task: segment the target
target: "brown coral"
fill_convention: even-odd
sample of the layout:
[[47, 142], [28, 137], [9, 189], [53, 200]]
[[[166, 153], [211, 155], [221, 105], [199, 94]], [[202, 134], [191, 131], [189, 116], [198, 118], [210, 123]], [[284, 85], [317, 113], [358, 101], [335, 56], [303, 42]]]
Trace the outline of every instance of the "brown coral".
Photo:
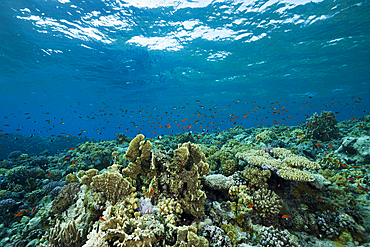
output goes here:
[[106, 197], [113, 205], [117, 203], [118, 201], [127, 196], [136, 189], [132, 187], [130, 181], [129, 181], [125, 178], [123, 178], [121, 174], [117, 171], [111, 171], [109, 172], [104, 172], [103, 174], [99, 175], [93, 177], [91, 185], [99, 191], [104, 192], [104, 193]]
[[139, 173], [145, 174], [149, 172], [151, 156], [151, 149], [152, 145], [150, 141], [144, 140], [145, 136], [139, 133], [130, 143], [130, 145], [124, 157], [129, 159], [130, 163], [128, 167], [122, 170], [122, 172], [125, 177], [128, 176], [135, 179]]

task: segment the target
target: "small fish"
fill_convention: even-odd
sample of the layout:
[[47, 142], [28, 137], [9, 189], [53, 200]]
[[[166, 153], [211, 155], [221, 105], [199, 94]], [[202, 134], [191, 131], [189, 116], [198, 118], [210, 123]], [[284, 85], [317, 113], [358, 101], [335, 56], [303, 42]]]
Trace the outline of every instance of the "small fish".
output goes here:
[[317, 143], [314, 144], [317, 146], [321, 146], [323, 144]]
[[357, 176], [356, 179], [360, 179], [361, 177], [362, 176]]
[[343, 178], [341, 177], [339, 177], [338, 180], [339, 181]]
[[316, 199], [316, 201], [323, 202], [323, 199], [319, 198], [320, 199]]
[[352, 178], [347, 178], [347, 180], [354, 181], [356, 180]]
[[282, 217], [283, 219], [286, 218], [291, 218], [291, 216], [287, 215], [283, 215]]
[[99, 219], [103, 221], [107, 221], [101, 216], [99, 216]]
[[20, 211], [20, 212], [14, 215], [14, 218], [19, 216], [23, 216], [24, 212], [25, 211]]
[[349, 168], [349, 166], [343, 163], [338, 162], [338, 164], [339, 164], [346, 168]]
[[360, 167], [358, 166], [353, 166], [352, 168], [358, 169]]
[[357, 187], [361, 190], [366, 191], [364, 192], [369, 192], [369, 189], [367, 189], [362, 186], [358, 184]]
[[262, 140], [262, 137], [258, 136], [257, 138]]
[[76, 149], [74, 148], [69, 149], [72, 150], [72, 151]]
[[67, 160], [71, 158], [72, 157], [67, 156], [69, 157], [64, 158]]
[[35, 212], [36, 206], [35, 206], [32, 211], [33, 214]]
[[332, 145], [328, 145], [328, 147], [333, 147], [331, 148], [335, 147]]
[[349, 120], [354, 120], [358, 117], [354, 117]]
[[154, 192], [153, 188], [149, 193], [149, 195], [152, 195]]
[[220, 145], [223, 144], [219, 142], [216, 144]]
[[305, 136], [304, 135], [301, 135], [297, 136], [297, 138], [301, 138]]
[[76, 160], [73, 160], [72, 162], [72, 166], [74, 164]]
[[47, 178], [49, 178], [51, 173], [50, 170], [47, 175]]
[[279, 183], [277, 187], [280, 187], [280, 185]]
[[246, 208], [250, 208], [249, 209], [255, 206], [254, 205], [254, 204], [250, 205]]

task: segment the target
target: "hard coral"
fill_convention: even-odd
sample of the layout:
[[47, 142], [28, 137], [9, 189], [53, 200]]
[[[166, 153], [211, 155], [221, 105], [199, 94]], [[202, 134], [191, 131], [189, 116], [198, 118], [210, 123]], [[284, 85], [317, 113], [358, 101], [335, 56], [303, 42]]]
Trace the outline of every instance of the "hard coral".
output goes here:
[[318, 140], [324, 141], [328, 141], [334, 138], [337, 138], [339, 133], [337, 128], [336, 125], [338, 122], [335, 118], [335, 113], [330, 111], [322, 111], [320, 116], [316, 113], [311, 117], [307, 120], [307, 122], [305, 126], [305, 131], [306, 137], [311, 138]]
[[132, 192], [136, 190], [133, 188], [130, 181], [125, 178], [117, 171], [111, 171], [109, 172], [104, 172], [103, 174], [92, 177], [92, 182], [91, 184], [95, 189], [104, 193], [106, 197], [113, 205], [126, 196], [128, 196]]
[[79, 186], [81, 185], [78, 183], [69, 183], [71, 184], [64, 185], [62, 189], [60, 191], [57, 197], [53, 200], [52, 205], [52, 212], [55, 214], [60, 213], [64, 211], [71, 205], [75, 202], [76, 202], [76, 198], [75, 198], [80, 189]]
[[287, 180], [302, 181], [313, 181], [314, 179], [313, 175], [309, 172], [298, 169], [298, 167], [302, 167], [308, 169], [316, 169], [321, 168], [319, 164], [311, 161], [304, 157], [298, 156], [294, 154], [290, 151], [286, 149], [282, 148], [273, 148], [274, 157], [270, 156], [269, 154], [264, 151], [260, 150], [250, 150], [246, 152], [236, 154], [236, 157], [240, 159], [245, 160], [250, 164], [260, 167], [263, 169], [268, 169], [274, 172], [277, 172], [277, 175]]

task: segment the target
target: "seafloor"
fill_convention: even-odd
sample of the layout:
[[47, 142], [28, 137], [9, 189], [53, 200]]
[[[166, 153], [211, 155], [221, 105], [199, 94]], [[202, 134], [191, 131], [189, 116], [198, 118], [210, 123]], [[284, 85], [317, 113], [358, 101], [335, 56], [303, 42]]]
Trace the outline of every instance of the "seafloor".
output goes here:
[[249, 128], [237, 127], [216, 133], [203, 133], [190, 132], [149, 139], [140, 134], [133, 139], [117, 133], [115, 141], [87, 142], [54, 155], [46, 154], [33, 157], [15, 150], [1, 163], [0, 176], [0, 238], [0, 246], [53, 246], [57, 247], [96, 246], [302, 246], [369, 246], [370, 224], [369, 190], [370, 186], [370, 116], [338, 122], [333, 112], [321, 112], [321, 116], [315, 114], [302, 125], [292, 127], [275, 125], [271, 127]]

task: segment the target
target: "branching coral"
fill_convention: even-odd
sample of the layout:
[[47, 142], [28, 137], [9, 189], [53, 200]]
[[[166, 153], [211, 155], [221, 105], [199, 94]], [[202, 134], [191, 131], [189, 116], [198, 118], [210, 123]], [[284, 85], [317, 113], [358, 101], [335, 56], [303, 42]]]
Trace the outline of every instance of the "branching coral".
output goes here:
[[162, 235], [164, 232], [164, 226], [157, 220], [153, 214], [145, 214], [141, 216], [134, 218], [128, 217], [125, 212], [125, 206], [124, 202], [123, 202], [114, 206], [108, 206], [106, 210], [102, 213], [105, 220], [101, 225], [101, 230], [105, 233], [105, 237], [109, 242], [113, 242], [114, 246], [150, 246], [156, 241], [157, 237]]
[[68, 224], [61, 225], [59, 220], [57, 220], [55, 227], [50, 230], [49, 234], [45, 236], [45, 239], [48, 240], [49, 244], [48, 246], [53, 247], [78, 247], [82, 245], [83, 235], [83, 230], [81, 229], [77, 229], [75, 221], [73, 220], [67, 223]]
[[282, 206], [282, 202], [278, 195], [274, 192], [270, 190], [266, 189], [260, 189], [253, 194], [253, 200], [254, 206], [258, 213], [264, 218], [272, 217], [273, 216], [279, 213]]

